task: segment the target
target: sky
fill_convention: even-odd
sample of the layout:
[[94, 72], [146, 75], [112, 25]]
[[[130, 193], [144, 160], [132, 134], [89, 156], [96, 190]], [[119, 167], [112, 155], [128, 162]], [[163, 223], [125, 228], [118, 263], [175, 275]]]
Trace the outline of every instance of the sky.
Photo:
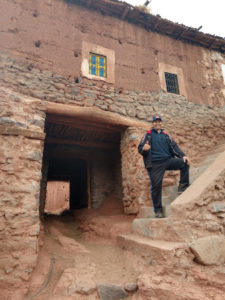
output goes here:
[[[198, 28], [202, 26], [201, 32], [207, 33], [225, 38], [225, 0], [151, 0], [151, 3], [147, 6], [151, 8], [151, 13], [155, 15], [159, 15], [163, 18], [170, 20], [177, 23], [185, 25], [191, 27]], [[137, 5], [143, 5], [145, 2], [145, 0], [120, 0], [128, 3], [134, 6]]]

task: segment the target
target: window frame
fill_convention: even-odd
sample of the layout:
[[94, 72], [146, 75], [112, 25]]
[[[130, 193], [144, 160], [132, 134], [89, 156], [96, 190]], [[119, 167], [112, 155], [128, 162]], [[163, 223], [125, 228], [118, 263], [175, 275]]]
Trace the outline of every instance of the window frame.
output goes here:
[[176, 73], [164, 72], [166, 87], [168, 93], [171, 93], [179, 95], [180, 93], [179, 85], [178, 76]]
[[[187, 100], [188, 98], [188, 94], [186, 88], [186, 84], [184, 75], [183, 70], [182, 68], [177, 66], [168, 64], [162, 61], [160, 62], [158, 62], [158, 71], [160, 88], [164, 91], [167, 92], [166, 82], [165, 79], [165, 75], [164, 73], [166, 72], [174, 74], [177, 74], [179, 82], [179, 94], [180, 96], [184, 96]], [[174, 94], [172, 95], [176, 95], [178, 94]]]
[[[107, 57], [103, 55], [91, 52], [89, 52], [89, 74], [100, 77], [107, 78]], [[92, 66], [96, 68], [96, 74], [92, 73]], [[94, 65], [92, 62], [92, 57], [94, 57], [96, 58], [96, 62]], [[104, 64], [102, 67], [100, 64], [100, 59], [102, 59], [104, 60]], [[102, 76], [100, 73], [100, 69], [103, 69], [104, 74]]]
[[[85, 77], [89, 79], [97, 80], [102, 81], [106, 81], [104, 82], [115, 84], [115, 51], [111, 49], [105, 48], [99, 45], [94, 44], [84, 41], [82, 41], [82, 53], [81, 72], [81, 76]], [[97, 54], [101, 56], [106, 57], [106, 69], [107, 67], [106, 73], [106, 77], [98, 76], [90, 74], [89, 69], [89, 53]]]

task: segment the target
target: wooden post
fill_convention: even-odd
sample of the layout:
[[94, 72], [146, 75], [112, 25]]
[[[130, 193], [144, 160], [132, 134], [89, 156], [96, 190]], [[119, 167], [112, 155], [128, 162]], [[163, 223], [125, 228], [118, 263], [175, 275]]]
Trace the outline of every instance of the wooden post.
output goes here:
[[88, 158], [87, 163], [87, 184], [88, 200], [88, 209], [91, 209], [91, 194], [90, 181], [91, 183], [90, 176], [90, 161]]

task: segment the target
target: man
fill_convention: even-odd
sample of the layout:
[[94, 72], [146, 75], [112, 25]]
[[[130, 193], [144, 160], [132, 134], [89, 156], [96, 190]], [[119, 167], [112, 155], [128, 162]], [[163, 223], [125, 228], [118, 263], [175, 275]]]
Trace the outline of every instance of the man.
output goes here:
[[164, 174], [166, 170], [180, 170], [180, 180], [178, 189], [178, 193], [182, 193], [189, 185], [189, 166], [190, 162], [188, 157], [182, 152], [178, 146], [162, 128], [162, 120], [160, 116], [154, 116], [152, 120], [152, 130], [147, 131], [147, 132], [143, 137], [138, 147], [139, 153], [143, 156], [145, 167], [147, 170], [150, 181], [151, 188], [150, 189], [151, 196], [153, 203], [155, 215], [158, 218], [163, 218], [162, 203], [162, 183]]

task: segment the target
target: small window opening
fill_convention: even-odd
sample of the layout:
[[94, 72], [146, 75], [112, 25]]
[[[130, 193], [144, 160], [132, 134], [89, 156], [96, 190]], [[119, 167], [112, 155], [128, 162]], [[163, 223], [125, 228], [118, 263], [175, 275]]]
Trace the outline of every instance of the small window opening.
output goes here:
[[169, 73], [165, 72], [165, 78], [166, 82], [167, 92], [172, 93], [179, 94], [179, 91], [178, 78], [176, 74]]
[[89, 53], [89, 73], [93, 75], [102, 77], [106, 77], [106, 58], [107, 57], [92, 53]]

